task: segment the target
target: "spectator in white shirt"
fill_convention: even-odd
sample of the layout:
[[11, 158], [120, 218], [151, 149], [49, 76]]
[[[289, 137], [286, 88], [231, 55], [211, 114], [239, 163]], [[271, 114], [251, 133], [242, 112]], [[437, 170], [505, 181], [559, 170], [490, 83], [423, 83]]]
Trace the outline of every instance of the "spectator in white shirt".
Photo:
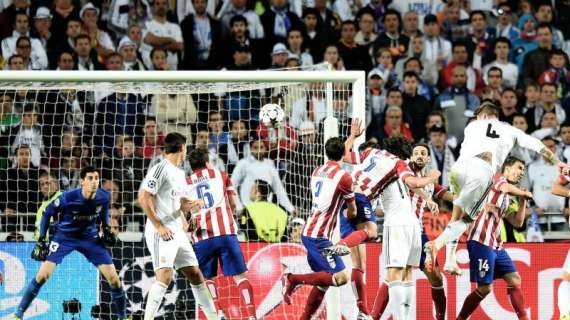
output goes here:
[[22, 36], [16, 40], [16, 53], [24, 59], [24, 65], [26, 70], [43, 70], [47, 69], [48, 65], [48, 61], [45, 52], [41, 46], [35, 51], [32, 45], [32, 42], [30, 38], [26, 36]]
[[143, 54], [143, 60], [148, 67], [152, 66], [150, 55], [152, 49], [161, 48], [167, 50], [167, 61], [169, 66], [175, 71], [178, 67], [178, 53], [182, 53], [183, 49], [183, 43], [182, 32], [179, 25], [167, 21], [168, 0], [155, 0], [153, 7], [153, 19], [149, 21], [145, 24], [145, 28], [143, 32], [143, 44], [141, 47], [141, 51]]
[[445, 66], [450, 59], [452, 54], [452, 47], [450, 42], [444, 38], [440, 36], [440, 27], [436, 15], [430, 14], [424, 17], [424, 31], [425, 35], [424, 39], [424, 51], [423, 51], [425, 60], [430, 64], [436, 65], [439, 67]]
[[80, 12], [80, 17], [83, 22], [83, 30], [90, 38], [91, 42], [91, 46], [97, 51], [97, 55], [101, 58], [104, 58], [108, 55], [115, 51], [115, 48], [112, 40], [108, 33], [104, 31], [99, 29], [98, 25], [99, 15], [99, 9], [89, 2], [83, 6]]
[[241, 15], [245, 17], [247, 21], [249, 33], [249, 38], [254, 39], [264, 39], [264, 30], [258, 15], [254, 11], [247, 8], [247, 0], [231, 0], [231, 4], [228, 6], [228, 10], [225, 12], [221, 18], [222, 26], [222, 33], [224, 38], [229, 36], [231, 32], [231, 28], [230, 23], [231, 18], [237, 15]]
[[505, 86], [510, 87], [516, 87], [518, 79], [519, 74], [519, 70], [517, 66], [509, 61], [509, 55], [511, 47], [511, 43], [506, 37], [500, 37], [495, 40], [494, 45], [494, 51], [496, 58], [496, 60], [486, 65], [483, 70], [483, 76], [485, 81], [488, 81], [487, 74], [488, 70], [493, 67], [497, 67], [502, 70], [502, 76]]
[[15, 54], [10, 57], [9, 58], [5, 67], [4, 66], [4, 70], [25, 70], [24, 59], [23, 57], [17, 54]]
[[125, 36], [121, 40], [118, 47], [119, 52], [123, 59], [124, 70], [141, 71], [146, 69], [143, 62], [138, 59], [137, 54], [137, 47], [136, 43], [131, 40], [130, 38]]
[[290, 213], [294, 214], [296, 210], [289, 199], [274, 163], [271, 159], [266, 158], [267, 150], [262, 140], [256, 139], [251, 142], [251, 156], [238, 161], [232, 175], [232, 183], [238, 191], [239, 196], [237, 206], [238, 210], [242, 210], [244, 206], [250, 202], [249, 194], [252, 187], [256, 180], [262, 180], [268, 183], [277, 196], [279, 204], [285, 208]]
[[32, 55], [38, 63], [37, 69], [43, 69], [47, 68], [47, 55], [41, 41], [35, 38], [30, 38], [30, 33], [29, 16], [23, 12], [17, 12], [14, 18], [14, 31], [12, 32], [12, 36], [4, 39], [1, 44], [3, 58], [10, 57], [17, 52], [16, 43], [21, 36], [29, 37], [31, 57]]
[[26, 105], [23, 111], [20, 125], [17, 126], [12, 129], [13, 134], [10, 138], [10, 143], [12, 151], [12, 155], [16, 154], [17, 150], [20, 145], [29, 145], [31, 152], [31, 162], [35, 167], [39, 167], [41, 163], [41, 159], [44, 154], [44, 150], [43, 139], [40, 125], [38, 123], [38, 118], [37, 113], [32, 105]]
[[512, 42], [520, 38], [520, 30], [512, 25], [512, 14], [511, 16], [512, 11], [510, 6], [508, 2], [503, 2], [498, 5], [498, 9], [497, 11], [498, 15], [495, 38], [504, 37]]
[[313, 59], [310, 53], [305, 50], [303, 45], [304, 41], [304, 38], [302, 30], [297, 28], [291, 28], [287, 34], [287, 43], [290, 54], [296, 55], [299, 59], [301, 66], [309, 66], [313, 65]]
[[[559, 170], [557, 166], [549, 164], [541, 157], [539, 159], [531, 163], [528, 168], [525, 177], [528, 187], [533, 194], [534, 206], [531, 208], [539, 215], [539, 225], [543, 231], [560, 231], [566, 229], [566, 221], [563, 215], [566, 200], [562, 197], [556, 196], [551, 193], [551, 189], [552, 185], [559, 175]], [[557, 154], [557, 142], [553, 137], [548, 136], [541, 139], [545, 146], [550, 149], [553, 153]]]

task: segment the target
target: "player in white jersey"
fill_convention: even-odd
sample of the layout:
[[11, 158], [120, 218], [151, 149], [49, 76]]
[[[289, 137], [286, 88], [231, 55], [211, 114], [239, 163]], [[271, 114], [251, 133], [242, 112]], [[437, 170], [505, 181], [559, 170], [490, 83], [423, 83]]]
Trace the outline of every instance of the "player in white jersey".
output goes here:
[[218, 292], [214, 281], [218, 274], [218, 266], [220, 265], [224, 275], [233, 278], [239, 290], [242, 301], [246, 308], [247, 320], [256, 320], [256, 312], [252, 287], [247, 277], [247, 269], [237, 236], [237, 225], [234, 219], [234, 211], [237, 203], [235, 191], [227, 174], [216, 169], [209, 161], [209, 153], [208, 149], [196, 148], [190, 153], [189, 160], [193, 173], [187, 180], [189, 188], [189, 199], [201, 199], [205, 202], [203, 208], [189, 219], [190, 223], [190, 229], [193, 233], [194, 249], [207, 284], [217, 305]]
[[185, 224], [185, 213], [200, 207], [201, 200], [194, 202], [185, 200], [184, 196], [186, 189], [185, 173], [178, 167], [186, 158], [186, 138], [178, 133], [170, 133], [165, 137], [164, 148], [165, 155], [163, 160], [149, 169], [139, 191], [138, 200], [148, 219], [145, 228], [145, 238], [151, 255], [156, 278], [154, 283], [149, 290], [144, 319], [149, 320], [153, 319], [161, 304], [164, 295], [172, 279], [175, 268], [183, 274], [189, 280], [195, 299], [201, 306], [208, 319], [217, 319], [217, 313], [211, 296], [198, 265], [198, 261], [184, 228]]
[[312, 285], [313, 289], [307, 298], [306, 307], [300, 319], [305, 320], [310, 320], [321, 304], [327, 289], [331, 286], [340, 286], [346, 283], [349, 277], [341, 257], [337, 256], [325, 256], [323, 250], [332, 246], [330, 239], [337, 223], [337, 216], [344, 202], [348, 203], [347, 215], [351, 218], [355, 217], [356, 213], [352, 178], [350, 174], [341, 168], [344, 151], [344, 144], [340, 138], [336, 137], [328, 139], [325, 145], [325, 150], [328, 160], [325, 164], [318, 167], [314, 170], [311, 179], [312, 201], [312, 211], [306, 223], [302, 233], [302, 241], [307, 250], [307, 261], [313, 272], [306, 274], [297, 274], [285, 273], [282, 277], [283, 293], [285, 302], [291, 304], [292, 294], [297, 287], [303, 285]]
[[471, 222], [476, 219], [484, 202], [490, 187], [493, 176], [499, 171], [512, 148], [518, 146], [538, 152], [550, 163], [563, 166], [555, 155], [539, 140], [508, 124], [498, 120], [499, 110], [493, 103], [485, 102], [475, 112], [476, 120], [472, 121], [465, 129], [464, 140], [461, 147], [460, 157], [450, 170], [450, 179], [451, 191], [458, 196], [454, 201], [452, 219], [442, 234], [433, 241], [427, 242], [424, 248], [426, 255], [426, 267], [429, 271], [434, 268], [437, 251], [447, 244], [446, 257], [444, 271], [454, 274], [459, 274], [459, 269], [456, 262], [455, 255], [457, 240], [468, 228]]
[[[558, 289], [558, 306], [561, 320], [570, 320], [570, 251], [569, 249], [563, 268], [562, 280]], [[568, 171], [564, 169], [554, 184], [552, 188], [552, 193], [559, 196], [570, 198], [570, 189], [567, 187], [570, 183], [570, 175]]]

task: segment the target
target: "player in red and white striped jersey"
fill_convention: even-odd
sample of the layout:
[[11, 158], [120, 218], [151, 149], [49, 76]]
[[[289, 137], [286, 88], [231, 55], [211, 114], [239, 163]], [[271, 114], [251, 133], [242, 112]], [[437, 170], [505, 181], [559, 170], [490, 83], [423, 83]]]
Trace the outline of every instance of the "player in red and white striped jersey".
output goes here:
[[340, 286], [346, 283], [349, 277], [342, 260], [339, 256], [324, 256], [323, 250], [332, 246], [330, 240], [337, 221], [337, 216], [344, 202], [348, 204], [347, 215], [351, 218], [356, 215], [356, 208], [353, 190], [353, 183], [351, 175], [341, 168], [344, 151], [343, 141], [339, 138], [329, 138], [325, 145], [325, 151], [329, 161], [315, 169], [311, 178], [312, 202], [312, 212], [302, 232], [302, 241], [307, 250], [307, 259], [313, 273], [305, 274], [297, 274], [285, 273], [282, 277], [284, 300], [287, 304], [291, 304], [291, 296], [296, 288], [301, 285], [310, 285], [314, 286], [308, 298], [305, 310], [300, 318], [309, 320], [320, 305], [329, 286]]
[[236, 206], [236, 193], [227, 174], [216, 169], [209, 163], [209, 154], [207, 149], [197, 148], [190, 153], [190, 165], [194, 173], [187, 179], [188, 199], [200, 199], [205, 203], [199, 212], [193, 214], [190, 221], [190, 227], [194, 244], [194, 249], [199, 262], [200, 268], [205, 278], [215, 303], [217, 304], [218, 296], [214, 281], [217, 276], [218, 264], [221, 264], [222, 271], [225, 276], [232, 276], [239, 289], [241, 298], [246, 307], [248, 319], [256, 319], [256, 312], [252, 287], [246, 275], [247, 269], [237, 237], [237, 225], [234, 219], [234, 210]]
[[[562, 280], [558, 289], [558, 306], [561, 320], [570, 320], [570, 250], [568, 250], [567, 256], [563, 268]], [[570, 183], [570, 174], [567, 169], [562, 171], [557, 180], [554, 184], [552, 188], [552, 193], [559, 196], [570, 198], [570, 189], [567, 187]]]
[[[525, 220], [526, 200], [533, 196], [530, 192], [520, 189], [516, 186], [524, 176], [525, 166], [523, 161], [514, 157], [510, 157], [505, 160], [502, 172], [495, 174], [485, 204], [478, 215], [469, 232], [468, 241], [468, 250], [470, 262], [470, 276], [471, 282], [477, 282], [477, 287], [466, 299], [457, 319], [463, 320], [468, 319], [479, 304], [491, 291], [493, 279], [502, 278], [507, 283], [508, 293], [511, 304], [519, 319], [528, 319], [525, 308], [524, 297], [521, 288], [521, 278], [508, 254], [502, 246], [500, 226], [503, 217], [516, 227], [521, 227]], [[518, 202], [510, 197], [516, 195]]]

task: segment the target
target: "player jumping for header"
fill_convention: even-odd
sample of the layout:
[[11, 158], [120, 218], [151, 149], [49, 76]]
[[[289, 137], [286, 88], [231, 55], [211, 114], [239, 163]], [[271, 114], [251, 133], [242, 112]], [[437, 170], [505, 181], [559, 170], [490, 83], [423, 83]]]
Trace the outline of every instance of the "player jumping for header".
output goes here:
[[426, 243], [424, 249], [426, 256], [425, 265], [428, 271], [433, 270], [438, 250], [447, 244], [446, 257], [444, 271], [454, 274], [460, 274], [460, 270], [457, 265], [455, 255], [458, 239], [468, 228], [472, 221], [476, 219], [488, 194], [494, 174], [499, 171], [512, 148], [517, 145], [538, 152], [550, 163], [560, 166], [564, 166], [552, 152], [539, 140], [508, 124], [498, 120], [499, 110], [497, 106], [489, 102], [484, 102], [475, 112], [476, 119], [469, 124], [466, 128], [459, 158], [450, 170], [450, 182], [451, 190], [457, 197], [453, 202], [452, 220], [447, 226], [443, 233], [434, 240]]
[[[42, 287], [53, 273], [57, 264], [61, 263], [65, 256], [75, 251], [82, 253], [88, 261], [95, 265], [111, 287], [111, 293], [119, 319], [126, 319], [126, 300], [125, 293], [109, 252], [105, 246], [110, 246], [114, 244], [116, 239], [109, 226], [109, 218], [110, 194], [106, 191], [99, 188], [99, 173], [94, 167], [86, 167], [81, 170], [81, 188], [73, 189], [65, 192], [48, 205], [42, 217], [38, 241], [32, 253], [32, 259], [39, 261], [44, 261], [36, 275], [27, 288], [15, 314], [15, 319], [22, 319], [24, 314]], [[51, 218], [56, 218], [54, 235], [50, 235], [51, 241], [48, 246], [45, 240]], [[103, 236], [99, 235], [101, 229]]]

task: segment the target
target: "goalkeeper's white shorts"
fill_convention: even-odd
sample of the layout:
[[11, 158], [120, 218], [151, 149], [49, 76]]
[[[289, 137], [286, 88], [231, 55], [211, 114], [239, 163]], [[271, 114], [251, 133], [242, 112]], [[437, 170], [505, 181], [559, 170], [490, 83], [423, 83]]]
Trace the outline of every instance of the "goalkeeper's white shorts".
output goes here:
[[569, 250], [567, 255], [566, 258], [563, 268], [563, 271], [570, 274], [570, 250]]
[[173, 233], [173, 239], [166, 241], [162, 239], [156, 231], [152, 223], [148, 222], [145, 227], [145, 237], [148, 249], [151, 255], [154, 269], [155, 271], [162, 268], [179, 269], [190, 266], [198, 266], [199, 264], [192, 246], [185, 232], [180, 228], [175, 228], [169, 227]]
[[493, 176], [493, 171], [490, 164], [478, 157], [462, 158], [451, 167], [449, 178], [451, 191], [458, 196], [452, 203], [462, 208], [466, 215], [470, 216], [474, 220], [475, 220], [484, 204], [492, 182]]

